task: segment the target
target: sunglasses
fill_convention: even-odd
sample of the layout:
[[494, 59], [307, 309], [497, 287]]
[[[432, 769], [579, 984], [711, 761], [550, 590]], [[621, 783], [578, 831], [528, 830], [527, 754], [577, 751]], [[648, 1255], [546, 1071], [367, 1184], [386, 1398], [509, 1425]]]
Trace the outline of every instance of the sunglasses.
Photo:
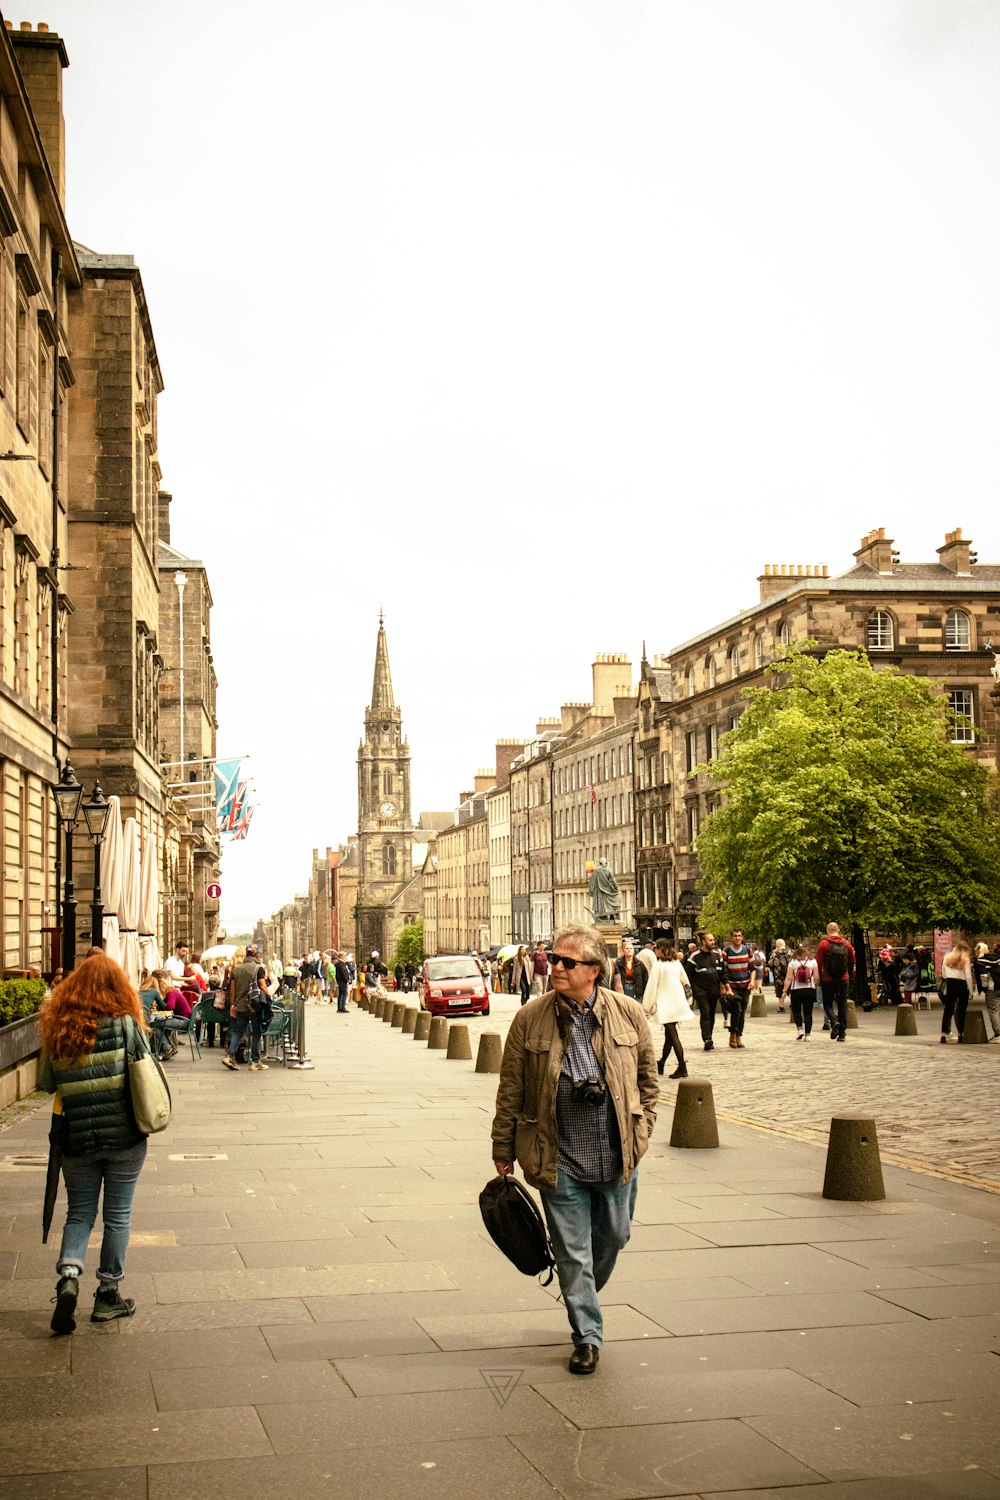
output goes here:
[[580, 960], [549, 951], [546, 956], [552, 966], [561, 965], [566, 971], [571, 971], [579, 965], [598, 967], [602, 966], [594, 961]]

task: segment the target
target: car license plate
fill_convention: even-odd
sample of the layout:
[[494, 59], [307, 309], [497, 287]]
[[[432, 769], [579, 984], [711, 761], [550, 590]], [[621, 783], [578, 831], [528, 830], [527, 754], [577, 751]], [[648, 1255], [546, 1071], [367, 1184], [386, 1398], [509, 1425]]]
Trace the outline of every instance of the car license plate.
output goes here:
[[466, 998], [461, 996], [451, 996], [448, 1002], [450, 1006], [464, 1006], [467, 1002]]

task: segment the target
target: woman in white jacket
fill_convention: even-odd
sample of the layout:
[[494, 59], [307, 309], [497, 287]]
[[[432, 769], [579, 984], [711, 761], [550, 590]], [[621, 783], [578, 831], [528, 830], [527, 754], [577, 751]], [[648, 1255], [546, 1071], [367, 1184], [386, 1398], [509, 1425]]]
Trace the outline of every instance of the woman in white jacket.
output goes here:
[[664, 1025], [665, 1034], [663, 1051], [657, 1065], [659, 1073], [663, 1073], [666, 1061], [672, 1050], [676, 1054], [678, 1066], [671, 1078], [684, 1078], [688, 1076], [683, 1048], [677, 1030], [678, 1022], [691, 1019], [690, 999], [691, 991], [678, 954], [671, 944], [661, 941], [655, 944], [655, 957], [642, 999], [643, 1009], [650, 1018]]
[[943, 1007], [940, 1042], [947, 1045], [953, 1017], [956, 1025], [958, 1043], [963, 1042], [966, 1014], [969, 1002], [978, 987], [973, 968], [971, 949], [967, 943], [959, 940], [944, 958], [942, 967]]

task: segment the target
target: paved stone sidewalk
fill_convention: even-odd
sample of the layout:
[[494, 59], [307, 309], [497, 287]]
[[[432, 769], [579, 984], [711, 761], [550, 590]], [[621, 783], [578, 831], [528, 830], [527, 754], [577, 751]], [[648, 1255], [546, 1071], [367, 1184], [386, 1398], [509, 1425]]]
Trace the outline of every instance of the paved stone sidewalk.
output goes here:
[[[604, 1500], [668, 1496], [846, 1500], [999, 1499], [1000, 1198], [914, 1171], [887, 1170], [888, 1202], [868, 1206], [821, 1199], [823, 1153], [812, 1144], [723, 1121], [720, 1151], [670, 1151], [668, 1104], [643, 1168], [634, 1237], [604, 1295], [607, 1340], [597, 1375], [584, 1381], [567, 1374], [568, 1327], [556, 1297], [510, 1268], [484, 1235], [475, 1199], [488, 1174], [494, 1081], [358, 1012], [309, 1011], [314, 1073], [226, 1074], [215, 1051], [171, 1063], [176, 1121], [152, 1146], [137, 1198], [127, 1289], [140, 1304], [134, 1320], [56, 1340], [48, 1334], [55, 1248], [38, 1241], [42, 1172], [8, 1164], [15, 1154], [44, 1151], [47, 1110], [18, 1115], [0, 1137], [0, 1500], [220, 1500], [291, 1496]], [[836, 1066], [893, 1074], [888, 1042], [813, 1043], [812, 1074], [783, 1075], [775, 1060], [793, 1047], [770, 1019], [750, 1028], [746, 1053], [708, 1055], [717, 1097], [765, 1100], [769, 1053], [773, 1113], [794, 1081], [807, 1119], [818, 1117], [817, 1079]], [[908, 1108], [927, 1111], [919, 1075]], [[961, 1078], [987, 1074], [978, 1056]]]

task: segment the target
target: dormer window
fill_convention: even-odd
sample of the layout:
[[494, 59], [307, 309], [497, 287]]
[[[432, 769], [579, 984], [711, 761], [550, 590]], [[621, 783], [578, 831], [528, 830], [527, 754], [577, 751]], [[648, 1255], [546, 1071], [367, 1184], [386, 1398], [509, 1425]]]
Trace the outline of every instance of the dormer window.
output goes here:
[[866, 645], [868, 650], [892, 650], [894, 646], [894, 625], [892, 617], [887, 611], [877, 610], [869, 614], [866, 624]]

